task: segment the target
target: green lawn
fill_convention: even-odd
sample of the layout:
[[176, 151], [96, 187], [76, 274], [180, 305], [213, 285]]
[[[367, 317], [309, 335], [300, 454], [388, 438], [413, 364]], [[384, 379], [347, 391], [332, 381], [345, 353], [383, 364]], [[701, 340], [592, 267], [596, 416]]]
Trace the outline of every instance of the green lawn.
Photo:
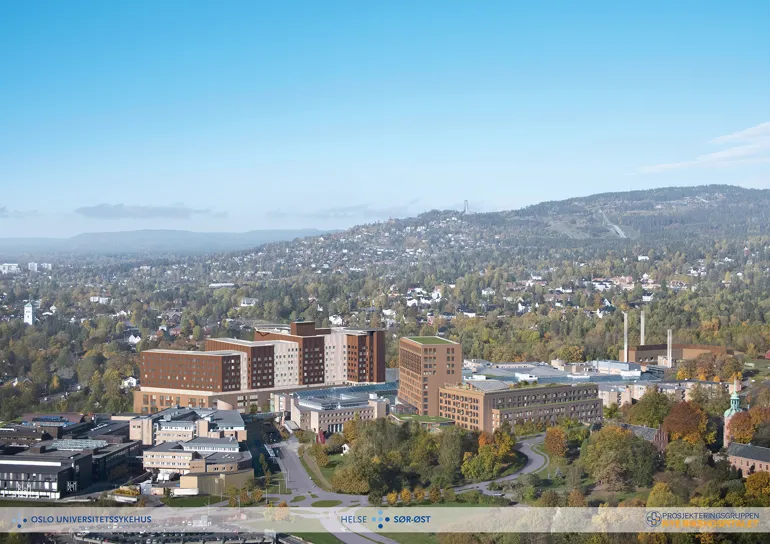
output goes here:
[[317, 507], [321, 508], [326, 507], [334, 507], [343, 503], [339, 500], [320, 500], [312, 503], [311, 506], [313, 507]]
[[305, 496], [300, 495], [295, 497], [289, 502], [293, 503], [300, 502], [306, 499], [306, 496]]
[[286, 488], [285, 483], [284, 476], [281, 472], [271, 475], [271, 482], [270, 486], [265, 489], [265, 493], [285, 494], [289, 494], [290, 490]]
[[414, 337], [408, 337], [408, 339], [420, 344], [427, 345], [455, 344], [455, 343], [445, 339], [439, 337], [429, 336], [418, 336]]
[[544, 450], [541, 444], [537, 444], [532, 446], [532, 450], [536, 451], [545, 457], [546, 461], [544, 465], [540, 470], [536, 471], [536, 474], [542, 477], [546, 477], [545, 476], [549, 470], [550, 463], [550, 459], [548, 454]]
[[201, 496], [193, 496], [189, 497], [166, 497], [162, 499], [163, 503], [170, 507], [196, 507], [205, 506], [208, 504], [214, 504], [220, 502], [219, 497]]
[[319, 497], [316, 494], [312, 493], [310, 493], [310, 497], [316, 499]]
[[513, 460], [508, 467], [495, 478], [505, 477], [515, 473], [521, 469], [527, 464], [528, 458], [526, 455], [518, 451], [514, 452], [515, 456]]
[[333, 475], [335, 471], [342, 462], [343, 460], [343, 454], [334, 454], [328, 456], [329, 462], [327, 466], [323, 467], [319, 467], [320, 470], [325, 479], [330, 482]]
[[757, 380], [757, 384], [762, 380], [760, 379], [770, 376], [770, 361], [758, 359], [759, 360], [751, 360], [746, 362], [753, 363], [753, 367], [745, 367], [745, 374], [746, 375]]
[[[333, 491], [323, 480], [320, 476], [323, 476], [323, 472], [320, 474], [313, 470], [310, 466], [306, 461], [304, 456], [299, 456], [299, 458], [303, 467], [307, 473], [313, 480], [318, 486], [327, 491]], [[314, 469], [318, 466], [314, 464]]]

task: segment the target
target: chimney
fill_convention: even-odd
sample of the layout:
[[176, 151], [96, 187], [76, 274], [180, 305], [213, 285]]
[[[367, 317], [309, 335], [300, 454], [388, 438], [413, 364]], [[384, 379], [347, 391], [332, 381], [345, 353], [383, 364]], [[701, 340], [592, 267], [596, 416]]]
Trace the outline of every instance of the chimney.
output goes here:
[[673, 367], [672, 356], [672, 329], [668, 329], [667, 334], [667, 367]]
[[644, 310], [642, 310], [640, 320], [641, 318], [640, 329], [640, 345], [644, 346], [645, 344], [646, 346], [645, 337], [645, 314]]
[[623, 312], [624, 318], [624, 362], [628, 362], [629, 357], [628, 334], [628, 317], [627, 312]]

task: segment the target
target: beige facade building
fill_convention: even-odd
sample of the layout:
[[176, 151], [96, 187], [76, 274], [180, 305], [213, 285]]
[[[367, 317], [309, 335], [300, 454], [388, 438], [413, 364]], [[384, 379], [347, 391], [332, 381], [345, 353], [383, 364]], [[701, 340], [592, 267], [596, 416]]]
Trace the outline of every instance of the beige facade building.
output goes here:
[[197, 438], [186, 442], [166, 442], [147, 450], [143, 454], [143, 466], [145, 470], [153, 472], [161, 479], [167, 479], [173, 474], [179, 474], [217, 472], [235, 472], [252, 468], [252, 460], [250, 452], [246, 449], [242, 449], [237, 441], [228, 439]]
[[291, 421], [295, 422], [301, 429], [314, 432], [336, 433], [342, 432], [345, 423], [356, 418], [366, 421], [387, 417], [389, 413], [389, 402], [372, 394], [371, 396], [349, 395], [341, 395], [333, 397], [292, 398]]
[[228, 410], [216, 410], [201, 408], [197, 409], [183, 408], [171, 408], [160, 412], [137, 417], [131, 420], [129, 424], [129, 433], [130, 439], [139, 441], [145, 446], [153, 446], [168, 442], [184, 442], [199, 438], [219, 439], [220, 438], [233, 439], [238, 442], [247, 440], [247, 433], [243, 419], [238, 411]]
[[418, 415], [439, 416], [438, 389], [448, 383], [461, 383], [463, 366], [462, 348], [460, 344], [438, 337], [406, 337], [400, 339], [399, 350], [399, 384], [398, 397], [400, 401], [414, 407]]
[[456, 425], [472, 430], [492, 432], [507, 420], [512, 425], [518, 422], [528, 422], [553, 424], [562, 418], [574, 419], [587, 424], [600, 423], [603, 419], [602, 401], [598, 397], [598, 388], [596, 384], [554, 385], [512, 388], [507, 383], [496, 380], [467, 381], [464, 385], [447, 385], [439, 388], [439, 416], [454, 420]]
[[232, 486], [239, 489], [243, 489], [254, 475], [254, 470], [250, 467], [248, 469], [225, 472], [213, 472], [195, 473], [191, 472], [180, 477], [180, 489], [187, 490], [196, 489], [199, 495], [218, 495], [222, 498], [226, 498], [225, 491]]
[[602, 400], [603, 406], [609, 406], [613, 404], [617, 405], [619, 407], [625, 404], [631, 404], [634, 398], [633, 395], [633, 388], [628, 385], [598, 384], [598, 398]]

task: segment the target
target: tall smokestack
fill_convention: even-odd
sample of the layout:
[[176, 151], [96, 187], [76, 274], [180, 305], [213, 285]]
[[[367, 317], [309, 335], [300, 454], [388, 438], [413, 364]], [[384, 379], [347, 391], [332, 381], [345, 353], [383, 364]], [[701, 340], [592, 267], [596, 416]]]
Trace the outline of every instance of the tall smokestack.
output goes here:
[[670, 368], [673, 366], [672, 357], [672, 329], [668, 329], [667, 334], [667, 364]]
[[641, 346], [646, 345], [645, 338], [645, 314], [644, 310], [641, 311], [640, 336], [640, 342]]
[[627, 312], [623, 312], [624, 318], [624, 362], [629, 362], [629, 356], [628, 335], [628, 317]]

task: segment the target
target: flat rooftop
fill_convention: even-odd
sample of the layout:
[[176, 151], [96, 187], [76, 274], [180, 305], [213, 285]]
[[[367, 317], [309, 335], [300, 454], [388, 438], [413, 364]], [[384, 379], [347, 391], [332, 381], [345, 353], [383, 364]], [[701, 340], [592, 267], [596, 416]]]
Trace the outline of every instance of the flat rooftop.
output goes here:
[[548, 388], [567, 387], [594, 386], [599, 386], [591, 381], [581, 381], [566, 383], [562, 382], [556, 383], [533, 383], [525, 386], [500, 388], [490, 388], [484, 389], [485, 386], [477, 387], [477, 385], [491, 382], [495, 382], [516, 384], [519, 382], [505, 382], [501, 380], [467, 380], [460, 384], [456, 384], [448, 383], [442, 386], [443, 389], [451, 389], [463, 391], [476, 391], [484, 393], [494, 393], [506, 391], [511, 391], [524, 392], [528, 390], [544, 389]]
[[430, 423], [446, 423], [453, 422], [452, 419], [436, 416], [432, 416], [411, 414], [393, 414], [391, 415], [399, 421], [405, 422], [412, 421]]
[[499, 380], [489, 379], [485, 380], [466, 380], [464, 383], [472, 387], [481, 391], [489, 392], [496, 391], [501, 391], [511, 389], [511, 384]]
[[183, 443], [186, 445], [194, 446], [203, 445], [237, 445], [238, 442], [229, 438], [219, 438], [201, 437], [197, 437]]
[[142, 351], [142, 353], [152, 353], [176, 355], [193, 355], [203, 357], [216, 357], [224, 355], [235, 355], [239, 356], [243, 354], [239, 351], [231, 350], [199, 351], [193, 350], [183, 350], [161, 349], [153, 349]]
[[210, 341], [214, 341], [247, 347], [255, 347], [279, 344], [296, 344], [295, 342], [291, 342], [286, 340], [268, 340], [260, 341], [246, 340], [231, 338], [209, 338]]
[[458, 343], [436, 336], [417, 336], [415, 337], [406, 337], [407, 339], [419, 344], [428, 345], [455, 344]]
[[398, 387], [398, 382], [387, 382], [381, 383], [351, 386], [334, 387], [294, 391], [290, 393], [297, 398], [322, 397], [331, 397], [338, 398], [345, 395], [355, 395], [369, 393], [380, 393], [385, 394], [389, 392], [397, 393]]

